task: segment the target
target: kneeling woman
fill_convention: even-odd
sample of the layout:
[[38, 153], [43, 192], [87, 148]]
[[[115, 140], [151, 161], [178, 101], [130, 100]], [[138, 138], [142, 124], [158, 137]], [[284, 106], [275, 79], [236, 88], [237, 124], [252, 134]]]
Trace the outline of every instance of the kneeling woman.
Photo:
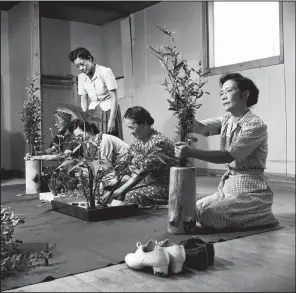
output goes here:
[[218, 164], [226, 163], [228, 168], [221, 180], [216, 193], [198, 200], [196, 204], [197, 218], [201, 226], [218, 230], [261, 226], [279, 223], [272, 213], [273, 193], [264, 176], [268, 151], [267, 136], [267, 126], [259, 117], [251, 112], [249, 108], [257, 103], [259, 91], [253, 81], [237, 73], [232, 73], [220, 78], [221, 90], [221, 103], [227, 113], [222, 117], [200, 121], [195, 121], [191, 131], [206, 136], [221, 134], [221, 150], [213, 151], [206, 151], [192, 148], [184, 143], [177, 143], [175, 148], [176, 156], [181, 157], [190, 157]]
[[[168, 204], [169, 184], [169, 174], [170, 168], [173, 164], [174, 152], [174, 146], [172, 142], [159, 132], [151, 127], [154, 124], [154, 120], [146, 109], [137, 106], [127, 109], [124, 116], [126, 125], [130, 132], [134, 137], [134, 142], [130, 145], [129, 154], [132, 158], [130, 169], [132, 173], [131, 177], [127, 178], [123, 185], [116, 189], [111, 198], [115, 199], [123, 200], [127, 203], [136, 203], [141, 208], [159, 207]], [[157, 159], [156, 156], [147, 156], [146, 154], [155, 149], [159, 152], [165, 155], [164, 159], [164, 163]]]
[[[54, 115], [54, 124], [58, 132], [53, 138], [53, 140], [49, 147], [45, 152], [48, 154], [52, 154], [61, 151], [64, 155], [71, 154], [76, 145], [72, 143], [73, 135], [69, 130], [69, 126], [72, 120], [72, 116], [70, 114], [63, 112], [55, 112]], [[82, 155], [82, 150], [81, 148], [75, 152], [74, 156], [77, 156]]]
[[97, 157], [103, 159], [107, 161], [114, 166], [114, 165], [118, 159], [126, 154], [129, 148], [129, 145], [117, 137], [109, 134], [104, 134], [100, 132], [95, 124], [91, 124], [87, 122], [84, 122], [78, 119], [71, 122], [68, 130], [76, 136], [85, 136], [85, 140], [87, 141], [88, 151], [90, 156], [94, 159]]

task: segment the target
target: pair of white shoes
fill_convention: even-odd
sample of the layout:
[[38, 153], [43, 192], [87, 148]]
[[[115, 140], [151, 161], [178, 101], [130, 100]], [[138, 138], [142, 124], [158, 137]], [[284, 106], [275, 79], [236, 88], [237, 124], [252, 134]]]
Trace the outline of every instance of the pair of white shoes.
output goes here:
[[171, 240], [167, 239], [161, 242], [150, 240], [145, 244], [143, 245], [139, 242], [137, 242], [137, 249], [135, 253], [130, 253], [126, 255], [125, 260], [127, 266], [133, 269], [138, 270], [149, 266], [153, 268], [154, 275], [161, 276], [167, 276], [169, 272], [176, 274], [182, 272], [183, 264], [185, 260], [186, 256], [185, 251], [183, 245], [178, 245], [174, 243]]

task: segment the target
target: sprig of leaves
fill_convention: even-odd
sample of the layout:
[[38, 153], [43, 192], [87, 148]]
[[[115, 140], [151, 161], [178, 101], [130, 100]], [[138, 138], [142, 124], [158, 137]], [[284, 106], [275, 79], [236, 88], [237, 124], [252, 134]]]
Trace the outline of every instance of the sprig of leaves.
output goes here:
[[30, 149], [29, 152], [32, 155], [42, 154], [43, 144], [43, 137], [41, 134], [41, 122], [43, 118], [42, 113], [42, 105], [40, 97], [35, 93], [40, 89], [34, 86], [37, 79], [28, 78], [29, 83], [29, 87], [26, 88], [30, 97], [23, 103], [23, 107], [20, 113], [21, 121], [24, 126], [24, 132]]
[[164, 78], [161, 84], [169, 94], [170, 98], [166, 100], [170, 103], [168, 108], [178, 120], [175, 132], [179, 134], [181, 141], [190, 143], [197, 140], [197, 138], [189, 135], [188, 125], [191, 125], [195, 118], [196, 112], [202, 105], [197, 101], [206, 94], [210, 94], [202, 89], [207, 82], [203, 80], [204, 72], [201, 60], [197, 69], [189, 66], [187, 61], [181, 58], [181, 53], [177, 51], [174, 37], [175, 31], [171, 30], [166, 27], [161, 28], [157, 26], [157, 28], [164, 33], [168, 41], [166, 45], [163, 44], [158, 46], [148, 46], [151, 52], [159, 61], [161, 65], [167, 73], [167, 77]]

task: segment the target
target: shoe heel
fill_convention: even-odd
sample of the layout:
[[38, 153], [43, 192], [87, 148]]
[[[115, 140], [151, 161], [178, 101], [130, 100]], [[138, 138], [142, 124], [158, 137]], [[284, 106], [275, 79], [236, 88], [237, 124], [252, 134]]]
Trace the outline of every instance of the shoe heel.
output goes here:
[[172, 273], [176, 274], [181, 273], [183, 268], [183, 263], [185, 262], [175, 262], [171, 261], [170, 265]]
[[167, 276], [168, 274], [168, 264], [167, 266], [155, 267], [153, 267], [153, 269], [154, 275], [159, 276]]

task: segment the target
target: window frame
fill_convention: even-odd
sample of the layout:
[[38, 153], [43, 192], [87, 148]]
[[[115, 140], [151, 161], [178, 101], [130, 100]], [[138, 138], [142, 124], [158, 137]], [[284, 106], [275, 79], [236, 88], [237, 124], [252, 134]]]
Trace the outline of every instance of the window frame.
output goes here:
[[213, 8], [214, 2], [212, 1], [207, 1], [202, 3], [202, 12], [203, 52], [203, 63], [205, 71], [205, 75], [209, 76], [222, 74], [233, 71], [238, 71], [269, 66], [276, 65], [284, 63], [284, 53], [283, 26], [283, 2], [279, 0], [279, 15], [280, 49], [280, 55], [278, 56], [269, 57], [260, 59], [247, 61], [239, 63], [216, 67], [210, 66], [210, 56], [214, 56], [214, 49], [213, 45], [214, 41], [214, 6]]

